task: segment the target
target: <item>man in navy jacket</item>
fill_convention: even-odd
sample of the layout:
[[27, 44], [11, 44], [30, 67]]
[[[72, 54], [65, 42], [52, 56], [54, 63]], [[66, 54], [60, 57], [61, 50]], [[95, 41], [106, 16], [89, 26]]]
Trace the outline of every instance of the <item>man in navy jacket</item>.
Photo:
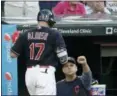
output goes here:
[[65, 79], [58, 82], [57, 85], [57, 96], [90, 96], [90, 94], [89, 93], [92, 80], [92, 74], [90, 69], [87, 63], [86, 57], [84, 56], [80, 56], [77, 58], [77, 62], [82, 66], [83, 72], [81, 76], [77, 76], [76, 71], [77, 73], [78, 68], [77, 68], [75, 59], [71, 57], [68, 58], [68, 63], [67, 63], [64, 65], [63, 66], [62, 70], [65, 76]]

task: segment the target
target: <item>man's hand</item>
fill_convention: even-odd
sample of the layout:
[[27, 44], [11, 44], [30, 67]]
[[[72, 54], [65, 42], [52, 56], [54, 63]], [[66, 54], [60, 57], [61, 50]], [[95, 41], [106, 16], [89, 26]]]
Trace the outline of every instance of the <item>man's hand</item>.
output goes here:
[[81, 56], [77, 57], [77, 62], [82, 65], [88, 64], [87, 63], [87, 61], [85, 56]]

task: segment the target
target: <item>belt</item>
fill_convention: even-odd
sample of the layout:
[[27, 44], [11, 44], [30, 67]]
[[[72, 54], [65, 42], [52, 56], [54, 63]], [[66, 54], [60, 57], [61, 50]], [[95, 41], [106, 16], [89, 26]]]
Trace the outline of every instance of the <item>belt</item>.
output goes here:
[[[39, 68], [45, 68], [45, 71], [40, 71], [43, 73], [47, 73], [48, 69], [50, 65], [45, 66], [47, 65], [43, 66], [45, 65], [39, 65]], [[32, 68], [36, 66], [30, 66], [26, 68]]]
[[[39, 64], [39, 68], [49, 68], [50, 65], [46, 66], [42, 65], [41, 67]], [[33, 68], [35, 66], [29, 66], [26, 68]]]

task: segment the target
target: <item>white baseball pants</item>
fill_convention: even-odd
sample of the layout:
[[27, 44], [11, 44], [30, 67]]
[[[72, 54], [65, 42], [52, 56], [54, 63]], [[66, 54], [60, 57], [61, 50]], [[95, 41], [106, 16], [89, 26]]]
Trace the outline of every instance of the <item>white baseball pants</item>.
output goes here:
[[[56, 88], [55, 73], [55, 68], [51, 66], [48, 66], [48, 69], [47, 67], [43, 67], [38, 65], [30, 68], [27, 68], [27, 70], [25, 76], [25, 81], [28, 91], [30, 95], [42, 95], [40, 96], [45, 95], [49, 95], [53, 96], [51, 95], [56, 95]], [[44, 72], [47, 71], [46, 73]]]

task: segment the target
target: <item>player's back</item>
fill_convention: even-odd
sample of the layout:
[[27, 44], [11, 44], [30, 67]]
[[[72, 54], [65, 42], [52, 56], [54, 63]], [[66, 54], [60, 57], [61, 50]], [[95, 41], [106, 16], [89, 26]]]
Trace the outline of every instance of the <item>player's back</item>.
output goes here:
[[55, 36], [56, 32], [50, 28], [46, 27], [41, 27], [39, 28], [35, 28], [31, 29], [24, 33], [25, 39], [24, 43], [25, 41], [24, 49], [26, 60], [27, 66], [31, 66], [39, 64], [42, 65], [49, 65], [56, 66], [58, 59], [57, 61], [57, 57], [55, 51], [55, 45], [54, 47], [55, 41]]

